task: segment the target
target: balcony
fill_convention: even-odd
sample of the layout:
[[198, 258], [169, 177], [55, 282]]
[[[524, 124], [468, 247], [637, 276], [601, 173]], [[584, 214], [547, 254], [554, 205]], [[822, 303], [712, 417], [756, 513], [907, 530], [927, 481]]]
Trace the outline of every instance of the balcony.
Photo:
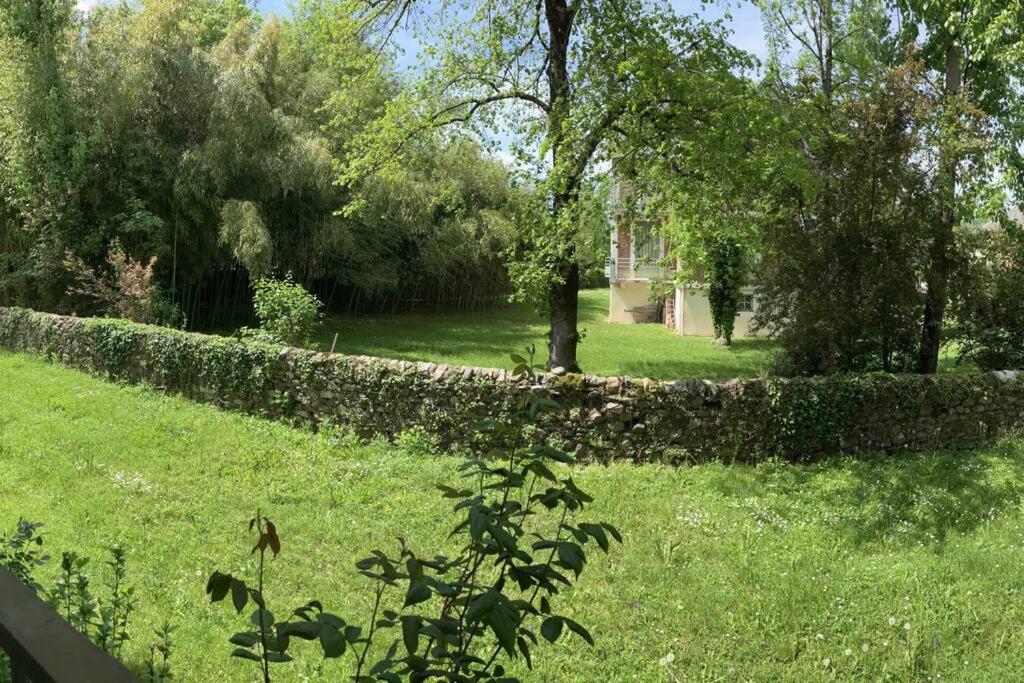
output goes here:
[[655, 262], [636, 261], [631, 258], [618, 258], [613, 260], [610, 265], [608, 275], [611, 282], [647, 282], [668, 276], [672, 271], [659, 265]]

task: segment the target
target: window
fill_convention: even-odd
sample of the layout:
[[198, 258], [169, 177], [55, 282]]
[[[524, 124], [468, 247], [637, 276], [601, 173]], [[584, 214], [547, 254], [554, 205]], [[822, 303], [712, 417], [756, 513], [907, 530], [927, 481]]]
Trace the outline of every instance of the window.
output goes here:
[[737, 311], [741, 313], [753, 313], [754, 309], [754, 302], [752, 294], [741, 294], [738, 301]]
[[659, 259], [663, 256], [660, 238], [654, 232], [654, 226], [648, 222], [635, 225], [632, 232], [632, 248], [634, 265], [656, 265]]

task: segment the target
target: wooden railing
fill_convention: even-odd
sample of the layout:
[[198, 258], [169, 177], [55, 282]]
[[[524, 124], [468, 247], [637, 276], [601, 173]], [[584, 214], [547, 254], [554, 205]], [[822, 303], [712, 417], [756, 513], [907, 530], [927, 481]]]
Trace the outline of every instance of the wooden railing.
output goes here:
[[4, 568], [0, 567], [0, 647], [10, 659], [13, 683], [140, 683], [138, 679], [120, 662], [95, 646], [82, 634], [76, 630], [29, 588]]

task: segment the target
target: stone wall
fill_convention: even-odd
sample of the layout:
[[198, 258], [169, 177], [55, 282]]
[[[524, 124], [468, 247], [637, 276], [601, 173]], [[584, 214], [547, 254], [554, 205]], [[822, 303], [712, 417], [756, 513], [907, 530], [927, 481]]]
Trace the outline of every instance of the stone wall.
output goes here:
[[592, 460], [627, 459], [638, 461], [689, 462], [710, 459], [752, 461], [776, 455], [804, 460], [838, 452], [917, 450], [978, 446], [1024, 423], [1024, 378], [1013, 372], [928, 376], [878, 374], [807, 379], [736, 380], [724, 382], [685, 380], [672, 382], [584, 375], [517, 377], [504, 370], [328, 354], [262, 345], [115, 320], [73, 318], [0, 307], [0, 348], [33, 354], [122, 381], [143, 382], [204, 402], [273, 417], [291, 418], [311, 424], [336, 423], [367, 437], [378, 434], [391, 436], [417, 426], [452, 444], [468, 437], [474, 418], [498, 417], [512, 410], [527, 392], [555, 398], [566, 409], [541, 425], [551, 441]]

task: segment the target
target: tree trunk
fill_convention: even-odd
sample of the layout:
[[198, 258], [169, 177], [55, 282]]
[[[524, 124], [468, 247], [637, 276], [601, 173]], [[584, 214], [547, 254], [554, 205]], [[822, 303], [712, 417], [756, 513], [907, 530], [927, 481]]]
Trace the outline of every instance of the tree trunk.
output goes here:
[[[957, 159], [947, 155], [943, 162], [943, 180], [946, 186], [940, 222], [930, 249], [930, 261], [926, 279], [926, 288], [921, 343], [919, 352], [918, 369], [921, 374], [933, 374], [937, 371], [939, 354], [942, 340], [942, 329], [946, 305], [950, 260], [950, 254], [956, 222], [955, 212]], [[957, 94], [961, 87], [961, 49], [951, 42], [946, 51], [945, 93], [947, 97]]]
[[[550, 103], [549, 117], [552, 157], [552, 173], [557, 174], [561, 172], [564, 123], [570, 114], [570, 96], [568, 66], [568, 53], [574, 15], [565, 0], [545, 0], [545, 12], [549, 30], [549, 40], [547, 73]], [[569, 248], [554, 269], [562, 281], [552, 280], [549, 285], [548, 298], [550, 318], [548, 369], [561, 368], [568, 372], [580, 372], [576, 353], [579, 339], [578, 320], [579, 267], [574, 250]], [[562, 186], [556, 187], [552, 205], [552, 219], [557, 225], [563, 210], [573, 201], [582, 170], [573, 169], [574, 177], [561, 179]]]
[[577, 360], [577, 346], [579, 339], [577, 322], [578, 318], [579, 266], [574, 262], [569, 266], [564, 283], [552, 283], [549, 292], [550, 320], [548, 369], [560, 368], [568, 372], [580, 372]]

